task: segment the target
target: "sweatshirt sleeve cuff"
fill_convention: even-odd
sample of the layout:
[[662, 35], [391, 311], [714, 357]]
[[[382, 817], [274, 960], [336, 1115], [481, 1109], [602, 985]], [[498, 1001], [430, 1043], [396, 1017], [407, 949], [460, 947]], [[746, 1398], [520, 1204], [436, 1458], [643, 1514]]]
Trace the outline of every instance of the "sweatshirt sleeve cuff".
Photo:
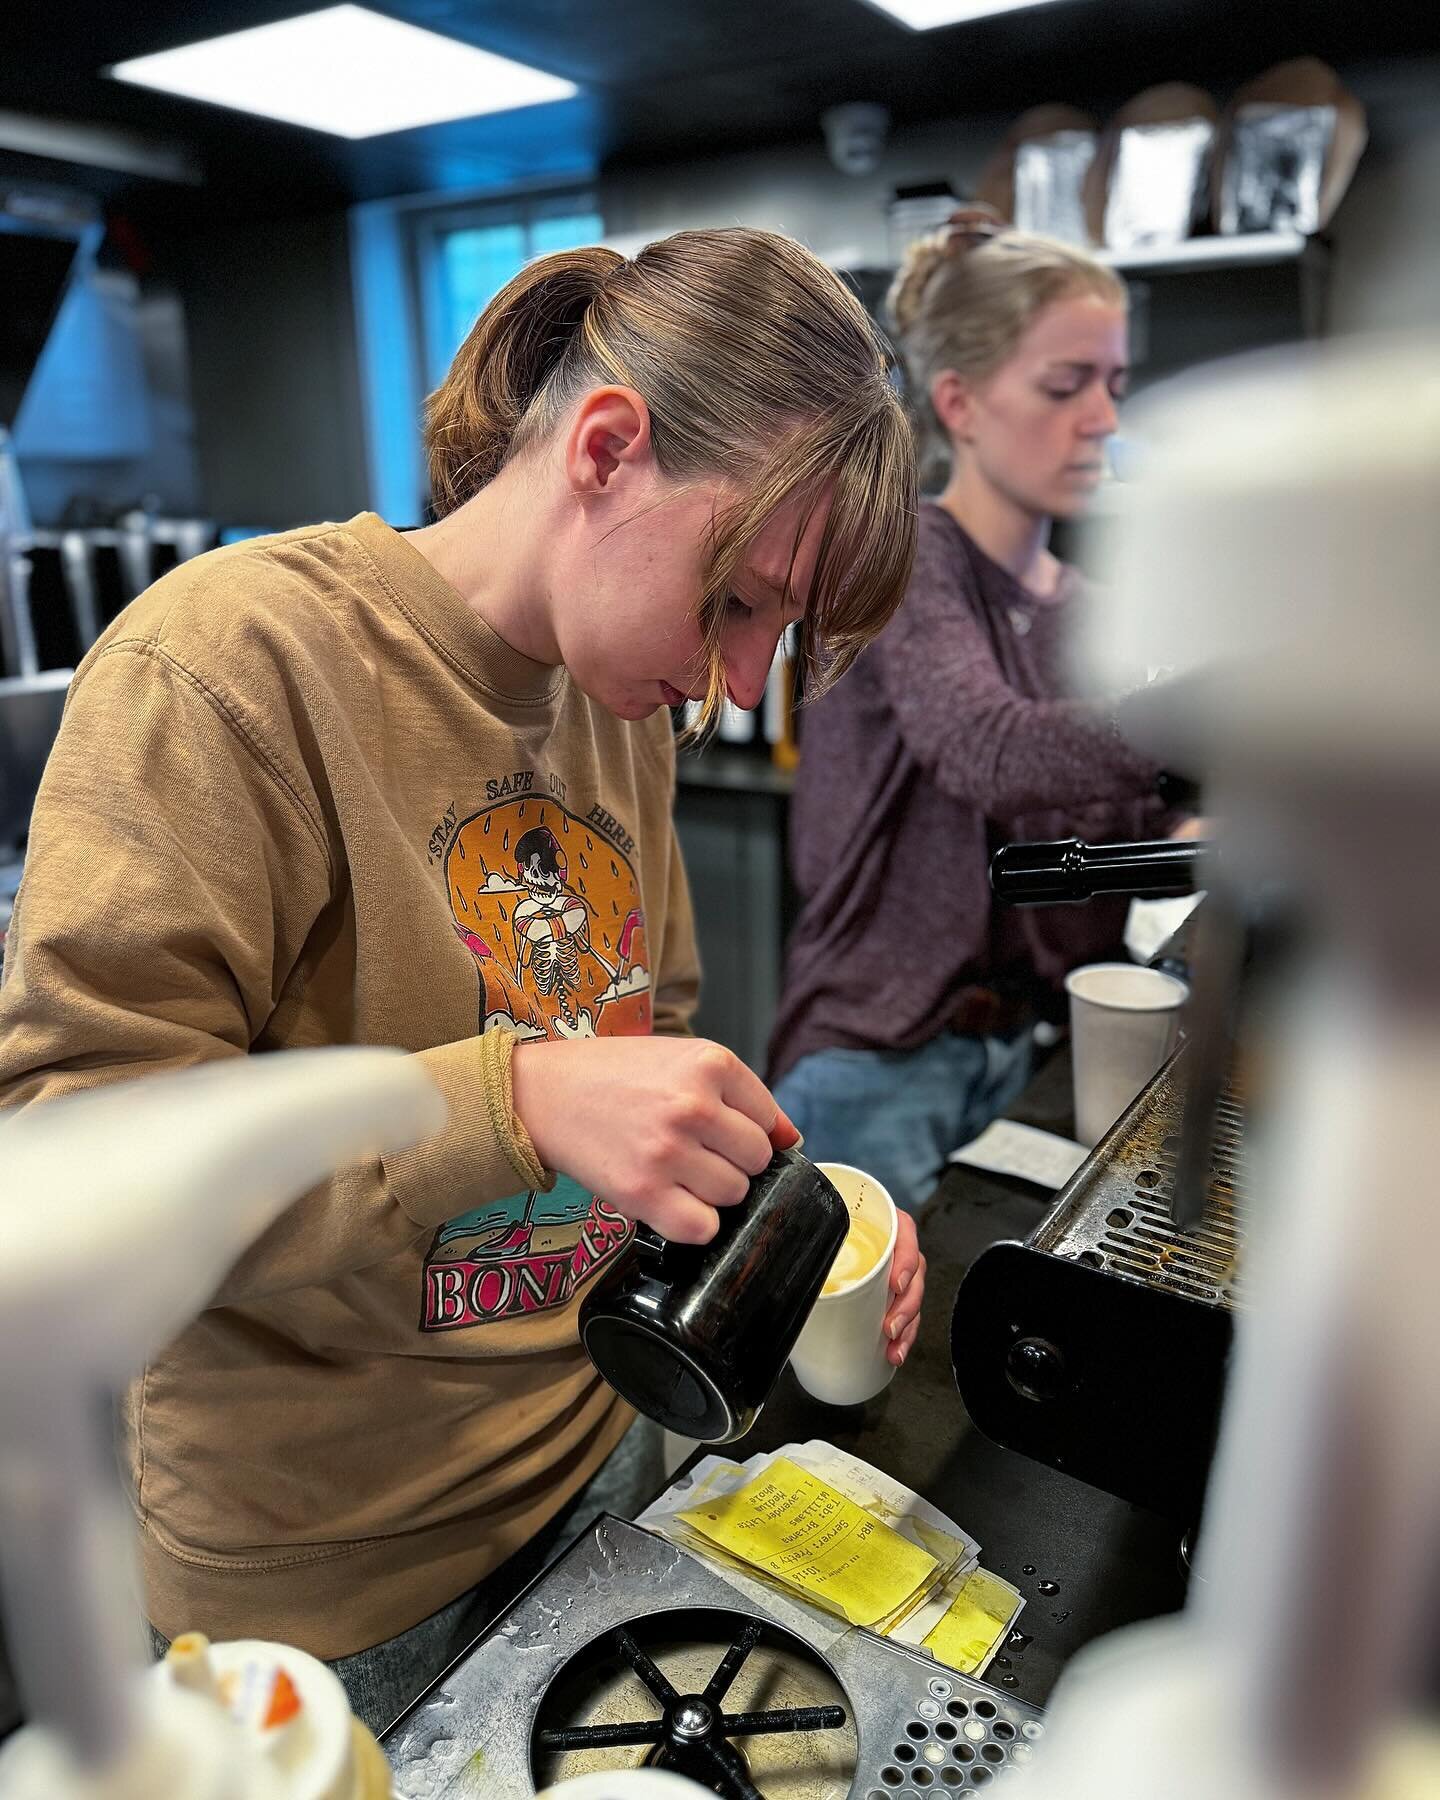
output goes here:
[[511, 1079], [515, 1034], [500, 1030], [419, 1052], [418, 1059], [445, 1095], [449, 1118], [443, 1131], [398, 1154], [385, 1158], [385, 1171], [395, 1202], [420, 1227], [435, 1227], [468, 1210], [519, 1191], [550, 1190], [556, 1177], [544, 1169], [524, 1128], [514, 1116]]

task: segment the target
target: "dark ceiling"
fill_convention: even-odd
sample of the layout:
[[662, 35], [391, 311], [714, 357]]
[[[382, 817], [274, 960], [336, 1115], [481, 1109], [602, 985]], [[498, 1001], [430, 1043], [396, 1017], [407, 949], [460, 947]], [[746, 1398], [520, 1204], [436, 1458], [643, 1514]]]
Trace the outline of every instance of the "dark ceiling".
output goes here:
[[[112, 171], [86, 174], [83, 184], [141, 219], [178, 227], [223, 208], [230, 217], [314, 211], [364, 198], [532, 181], [594, 167], [656, 162], [814, 138], [825, 106], [853, 99], [879, 99], [902, 121], [1013, 112], [1045, 99], [1117, 100], [1159, 79], [1186, 78], [1221, 91], [1283, 57], [1311, 51], [1339, 65], [1440, 49], [1440, 11], [1435, 0], [1066, 0], [931, 33], [913, 34], [859, 0], [366, 0], [378, 9], [570, 77], [585, 90], [576, 101], [352, 142], [142, 90], [104, 78], [102, 69], [118, 60], [310, 9], [313, 0], [11, 0], [0, 41], [0, 111], [113, 128], [186, 154], [203, 177], [197, 186]], [[0, 149], [0, 177], [79, 183], [75, 164]]]

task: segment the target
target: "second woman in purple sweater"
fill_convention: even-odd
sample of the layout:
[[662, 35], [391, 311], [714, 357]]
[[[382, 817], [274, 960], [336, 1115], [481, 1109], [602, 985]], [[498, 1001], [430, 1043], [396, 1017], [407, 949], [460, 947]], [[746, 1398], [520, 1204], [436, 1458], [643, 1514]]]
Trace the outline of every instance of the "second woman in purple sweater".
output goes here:
[[889, 302], [926, 437], [949, 458], [948, 480], [937, 500], [922, 504], [913, 580], [896, 618], [839, 685], [804, 715], [803, 751], [792, 815], [791, 859], [804, 906], [789, 947], [784, 992], [771, 1047], [771, 1084], [813, 1156], [866, 1168], [910, 1211], [931, 1195], [948, 1156], [1015, 1097], [1028, 1075], [1032, 1021], [1067, 970], [1119, 947], [1122, 903], [1034, 912], [991, 908], [987, 860], [1001, 842], [1076, 835], [1094, 839], [1161, 836], [1168, 824], [1156, 767], [1125, 745], [1106, 709], [1069, 689], [1065, 649], [1085, 599], [1081, 580], [1047, 548], [1053, 519], [1078, 515], [1098, 484], [1128, 372], [1127, 314], [1124, 284], [1081, 250], [997, 227], [977, 210], [912, 248]]

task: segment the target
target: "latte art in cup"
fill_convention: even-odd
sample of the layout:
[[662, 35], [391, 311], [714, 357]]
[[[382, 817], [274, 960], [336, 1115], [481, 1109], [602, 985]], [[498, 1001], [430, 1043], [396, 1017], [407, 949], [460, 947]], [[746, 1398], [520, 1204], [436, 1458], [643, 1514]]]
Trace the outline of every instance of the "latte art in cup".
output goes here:
[[853, 1215], [847, 1235], [827, 1276], [822, 1289], [822, 1295], [834, 1295], [850, 1284], [861, 1279], [871, 1271], [887, 1251], [889, 1234], [884, 1224], [865, 1214]]

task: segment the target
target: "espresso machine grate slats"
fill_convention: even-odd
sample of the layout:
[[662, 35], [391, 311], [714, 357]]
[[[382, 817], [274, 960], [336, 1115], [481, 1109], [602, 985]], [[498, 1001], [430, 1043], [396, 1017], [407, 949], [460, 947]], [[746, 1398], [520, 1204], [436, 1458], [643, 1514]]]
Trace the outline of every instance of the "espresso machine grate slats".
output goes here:
[[1212, 1306], [1233, 1307], [1242, 1296], [1240, 1215], [1246, 1200], [1243, 1165], [1244, 1109], [1234, 1082], [1227, 1082], [1217, 1111], [1205, 1212], [1199, 1225], [1189, 1232], [1175, 1228], [1168, 1205], [1176, 1177], [1185, 1110], [1183, 1056], [1172, 1059], [1074, 1178], [1028, 1242], [1033, 1248], [1095, 1267]]

